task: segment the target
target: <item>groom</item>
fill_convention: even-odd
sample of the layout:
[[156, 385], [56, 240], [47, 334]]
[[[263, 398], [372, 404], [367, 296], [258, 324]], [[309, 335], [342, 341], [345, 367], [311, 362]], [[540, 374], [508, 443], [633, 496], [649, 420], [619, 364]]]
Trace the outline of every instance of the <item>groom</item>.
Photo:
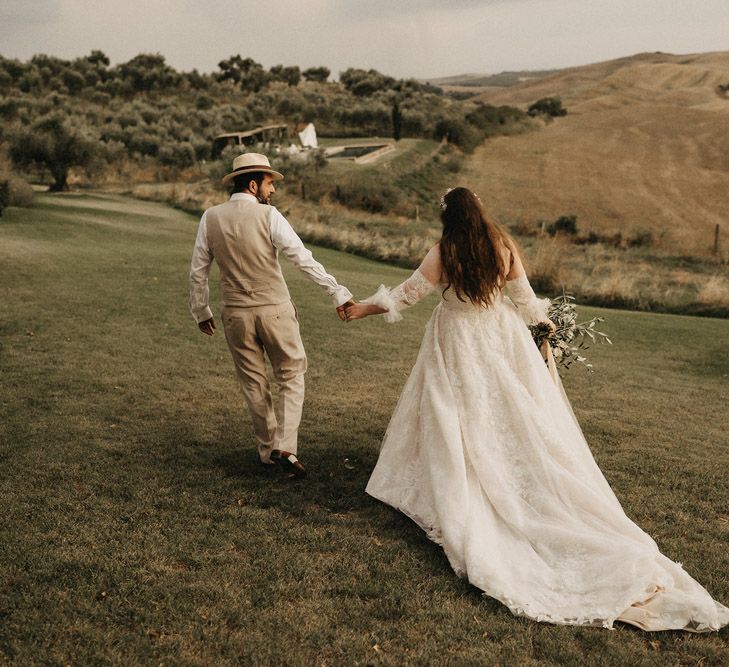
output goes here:
[[[284, 176], [271, 168], [268, 158], [262, 154], [248, 153], [234, 158], [232, 169], [222, 180], [232, 191], [229, 201], [205, 210], [200, 221], [190, 269], [190, 310], [203, 334], [213, 335], [216, 327], [209, 305], [208, 275], [214, 258], [219, 267], [223, 300], [222, 319], [225, 334], [243, 394], [251, 415], [261, 464], [281, 463], [291, 469], [290, 477], [303, 477], [307, 472], [297, 457], [297, 437], [304, 397], [304, 374], [307, 368], [307, 361], [300, 334], [297, 314], [279, 265], [278, 252], [282, 252], [300, 270], [331, 297], [341, 320], [345, 319], [344, 308], [352, 304], [350, 291], [341, 285], [315, 260], [282, 214], [269, 203], [275, 189], [274, 183]], [[269, 359], [278, 388], [278, 420], [274, 411], [264, 355]]]

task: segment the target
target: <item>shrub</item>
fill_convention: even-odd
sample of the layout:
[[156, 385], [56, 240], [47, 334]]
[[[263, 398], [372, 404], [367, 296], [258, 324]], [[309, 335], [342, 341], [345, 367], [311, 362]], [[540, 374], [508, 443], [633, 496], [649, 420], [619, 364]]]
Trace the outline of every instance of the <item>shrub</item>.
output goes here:
[[211, 109], [214, 105], [214, 101], [212, 97], [206, 94], [201, 94], [196, 97], [195, 104], [196, 109], [201, 110], [206, 110]]
[[492, 134], [500, 130], [503, 126], [516, 121], [522, 120], [525, 116], [524, 112], [514, 107], [506, 106], [501, 106], [497, 107], [487, 104], [479, 103], [477, 107], [466, 115], [466, 120], [473, 125], [488, 134]]
[[62, 80], [69, 93], [72, 95], [77, 95], [87, 84], [86, 80], [82, 75], [75, 71], [67, 68], [62, 72]]
[[55, 180], [50, 189], [56, 191], [68, 189], [67, 179], [70, 168], [74, 166], [87, 166], [93, 158], [99, 147], [76, 130], [70, 128], [60, 113], [40, 119], [28, 130], [19, 132], [11, 140], [9, 150], [10, 159], [20, 168], [39, 166], [47, 168]]
[[645, 247], [653, 245], [654, 240], [654, 236], [652, 231], [648, 230], [644, 230], [637, 233], [633, 236], [628, 238], [627, 241], [628, 246], [633, 247]]
[[163, 165], [176, 167], [182, 169], [186, 168], [195, 164], [196, 158], [194, 147], [188, 142], [180, 142], [173, 145], [167, 145], [163, 146], [159, 149], [158, 158]]
[[129, 151], [144, 156], [149, 156], [154, 157], [158, 155], [160, 148], [160, 138], [156, 135], [150, 132], [137, 131], [130, 135], [125, 142]]
[[444, 163], [444, 167], [448, 172], [452, 173], [456, 173], [460, 171], [462, 167], [463, 163], [463, 154], [459, 152], [454, 152], [447, 157]]
[[379, 91], [393, 88], [396, 82], [394, 78], [382, 74], [374, 69], [366, 70], [354, 68], [349, 68], [340, 74], [339, 79], [346, 89], [350, 91], [353, 95], [360, 97], [368, 97]]
[[363, 173], [352, 177], [346, 181], [336, 184], [333, 194], [336, 201], [350, 208], [356, 208], [373, 213], [383, 213], [392, 211], [399, 205], [400, 191], [388, 182], [367, 173]]
[[6, 180], [0, 180], [0, 217], [2, 217], [3, 212], [5, 208], [9, 205], [10, 195], [10, 191], [9, 182]]
[[466, 151], [471, 153], [480, 142], [481, 137], [477, 131], [468, 123], [459, 119], [441, 119], [436, 123], [434, 135], [437, 140], [444, 139], [450, 143], [456, 144]]
[[542, 98], [531, 105], [530, 106], [527, 113], [531, 116], [543, 115], [551, 117], [564, 116], [567, 114], [567, 110], [562, 107], [561, 99], [557, 97], [545, 97], [547, 98]]
[[577, 234], [577, 218], [573, 215], [568, 216], [561, 216], [553, 223], [547, 226], [546, 231], [551, 236], [562, 233], [562, 234], [575, 235]]
[[153, 90], [167, 89], [177, 86], [181, 81], [181, 77], [173, 68], [166, 64], [164, 55], [159, 54], [139, 54], [127, 62], [119, 65], [116, 69], [120, 78], [128, 83], [134, 92], [145, 92]]
[[241, 89], [248, 92], [257, 92], [267, 85], [271, 77], [264, 69], [262, 65], [250, 58], [243, 59], [239, 54], [219, 62], [218, 66], [221, 71], [215, 77], [220, 81], [224, 81], [229, 80], [240, 85]]
[[94, 90], [92, 93], [88, 94], [88, 99], [92, 102], [101, 106], [105, 107], [109, 105], [111, 101], [111, 96], [107, 93], [100, 90]]
[[20, 178], [11, 176], [8, 181], [9, 189], [9, 205], [11, 206], [27, 208], [32, 207], [34, 198], [32, 186], [24, 180]]
[[0, 118], [9, 121], [14, 119], [18, 115], [19, 105], [17, 100], [12, 98], [7, 98], [0, 101]]
[[327, 81], [331, 73], [329, 69], [325, 67], [321, 66], [322, 67], [312, 67], [305, 70], [302, 73], [306, 81], [310, 81], [319, 82], [323, 83]]
[[294, 87], [298, 85], [301, 79], [301, 72], [299, 66], [288, 66], [278, 65], [273, 67], [269, 70], [273, 80], [285, 82], [288, 86]]
[[211, 156], [211, 145], [209, 141], [203, 140], [193, 142], [193, 147], [195, 155], [195, 159], [199, 161], [209, 160]]

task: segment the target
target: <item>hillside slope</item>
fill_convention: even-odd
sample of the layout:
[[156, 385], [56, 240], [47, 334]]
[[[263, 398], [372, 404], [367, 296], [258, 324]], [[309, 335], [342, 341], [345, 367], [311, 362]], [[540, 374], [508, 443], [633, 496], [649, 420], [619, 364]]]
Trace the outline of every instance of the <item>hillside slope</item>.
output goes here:
[[525, 106], [544, 96], [560, 96], [569, 114], [523, 136], [493, 139], [476, 152], [466, 171], [466, 181], [482, 196], [495, 216], [504, 221], [551, 219], [563, 214], [577, 214], [579, 228], [606, 232], [651, 230], [664, 248], [705, 255], [711, 248], [716, 223], [729, 235], [729, 100], [719, 95], [716, 87], [729, 83], [729, 52], [683, 56], [644, 54], [562, 71], [552, 76], [481, 94], [481, 99], [487, 103]]

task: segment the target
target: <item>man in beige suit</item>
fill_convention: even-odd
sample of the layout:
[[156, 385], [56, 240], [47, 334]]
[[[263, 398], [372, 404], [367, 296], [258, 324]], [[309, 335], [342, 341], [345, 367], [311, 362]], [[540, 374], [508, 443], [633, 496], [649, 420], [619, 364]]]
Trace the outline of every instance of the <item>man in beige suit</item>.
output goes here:
[[[297, 457], [297, 437], [304, 397], [304, 377], [307, 361], [299, 330], [298, 318], [278, 261], [279, 250], [331, 297], [341, 319], [345, 319], [344, 307], [351, 303], [352, 294], [337, 282], [313, 257], [281, 213], [269, 203], [275, 189], [274, 182], [284, 176], [271, 168], [268, 158], [262, 154], [248, 153], [235, 157], [232, 172], [224, 176], [223, 183], [232, 187], [232, 195], [227, 202], [207, 209], [201, 218], [191, 264], [190, 277], [190, 310], [203, 334], [214, 335], [215, 323], [209, 304], [208, 276], [214, 258], [219, 265], [223, 302], [222, 316], [225, 335], [252, 420], [261, 462], [266, 465], [280, 463], [290, 468], [292, 477], [303, 477], [306, 471]], [[264, 356], [268, 356], [279, 391], [277, 416], [274, 410]]]

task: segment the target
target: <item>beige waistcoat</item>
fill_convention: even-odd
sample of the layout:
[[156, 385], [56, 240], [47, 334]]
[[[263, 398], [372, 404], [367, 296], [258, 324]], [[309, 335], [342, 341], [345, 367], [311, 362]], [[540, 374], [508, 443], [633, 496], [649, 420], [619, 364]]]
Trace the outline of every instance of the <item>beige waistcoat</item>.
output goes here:
[[248, 307], [281, 304], [291, 299], [283, 277], [278, 259], [278, 252], [271, 242], [269, 218], [271, 207], [256, 202], [241, 200], [231, 200], [207, 210], [206, 219], [208, 244], [219, 266], [224, 305]]

